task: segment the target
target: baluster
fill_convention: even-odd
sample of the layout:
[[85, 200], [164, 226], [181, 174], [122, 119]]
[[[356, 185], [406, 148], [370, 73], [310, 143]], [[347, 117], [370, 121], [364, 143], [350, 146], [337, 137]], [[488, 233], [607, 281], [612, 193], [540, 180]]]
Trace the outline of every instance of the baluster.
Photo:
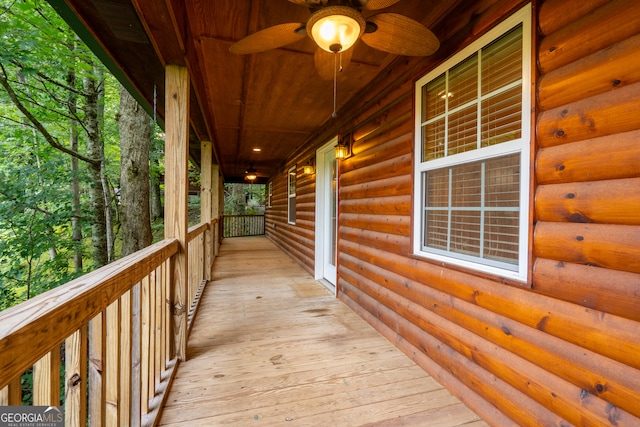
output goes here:
[[87, 355], [88, 345], [87, 340], [88, 336], [86, 324], [65, 340], [65, 426], [72, 427], [86, 427], [87, 418]]
[[155, 312], [154, 329], [154, 353], [155, 359], [154, 364], [155, 372], [154, 370], [155, 384], [156, 386], [160, 384], [162, 380], [161, 376], [163, 367], [162, 364], [163, 363], [161, 351], [162, 344], [161, 340], [162, 336], [162, 314], [164, 303], [162, 296], [162, 288], [161, 277], [158, 273], [158, 268], [153, 273], [154, 295], [155, 307], [154, 314]]
[[150, 273], [148, 287], [149, 285], [149, 320], [149, 336], [148, 340], [149, 344], [149, 381], [148, 385], [149, 389], [149, 398], [152, 403], [156, 393], [155, 370], [156, 370], [155, 365], [156, 360], [155, 353], [155, 335], [156, 329], [154, 324], [156, 316], [156, 298], [155, 285], [156, 279], [155, 270]]
[[60, 386], [59, 382], [60, 376], [60, 349], [57, 345], [53, 350], [48, 353], [38, 361], [36, 363], [33, 368], [33, 402], [34, 406], [56, 406], [60, 405]]
[[131, 404], [132, 400], [131, 396], [132, 380], [131, 360], [132, 350], [132, 291], [130, 290], [122, 295], [120, 299], [120, 320], [121, 318], [120, 330], [120, 422], [125, 423], [131, 420]]
[[119, 343], [120, 331], [120, 302], [117, 300], [109, 305], [106, 310], [106, 339], [105, 344], [106, 356], [104, 364], [105, 398], [104, 396], [105, 412], [105, 426], [117, 426], [120, 424], [119, 413], [120, 401], [119, 388], [120, 370], [119, 372], [120, 354], [120, 347]]
[[163, 372], [166, 368], [168, 359], [167, 356], [168, 352], [167, 343], [167, 332], [169, 327], [168, 323], [170, 316], [168, 316], [168, 310], [169, 306], [167, 301], [167, 288], [166, 267], [166, 263], [162, 263], [156, 270], [159, 276], [159, 281], [161, 289], [160, 293], [161, 313], [161, 336], [160, 359]]
[[21, 405], [22, 396], [21, 383], [21, 376], [17, 376], [19, 377], [14, 378], [11, 382], [0, 391], [0, 406], [17, 406]]
[[150, 289], [148, 276], [141, 281], [141, 352], [140, 368], [141, 376], [141, 412], [143, 416], [149, 413], [150, 386], [149, 385], [150, 380], [149, 376], [150, 370], [150, 298], [149, 293]]
[[130, 418], [133, 425], [139, 424], [142, 418], [141, 397], [142, 382], [141, 373], [141, 345], [142, 341], [141, 332], [141, 313], [142, 309], [141, 298], [141, 283], [139, 281], [131, 290], [132, 309], [131, 352], [131, 414]]

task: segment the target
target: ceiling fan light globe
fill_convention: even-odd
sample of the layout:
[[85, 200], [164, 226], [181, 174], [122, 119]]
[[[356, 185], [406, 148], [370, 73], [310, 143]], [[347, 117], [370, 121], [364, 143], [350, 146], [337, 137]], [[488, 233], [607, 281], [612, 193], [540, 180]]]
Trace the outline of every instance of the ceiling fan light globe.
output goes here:
[[253, 167], [251, 163], [250, 166], [245, 172], [245, 180], [252, 182], [257, 179], [257, 171]]
[[359, 36], [360, 30], [359, 24], [353, 19], [349, 17], [337, 15], [333, 15], [322, 19], [317, 22], [312, 29], [312, 33], [318, 46], [327, 51], [335, 53], [340, 51], [349, 49], [357, 40]]
[[334, 53], [347, 50], [352, 47], [364, 31], [366, 24], [363, 17], [357, 10], [344, 6], [332, 6], [318, 10], [310, 19], [307, 26], [309, 34], [319, 47], [327, 52]]

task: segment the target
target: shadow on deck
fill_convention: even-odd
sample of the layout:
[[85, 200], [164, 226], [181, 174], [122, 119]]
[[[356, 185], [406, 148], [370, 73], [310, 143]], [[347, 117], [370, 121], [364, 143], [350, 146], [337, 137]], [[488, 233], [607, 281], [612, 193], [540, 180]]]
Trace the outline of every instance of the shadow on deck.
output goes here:
[[188, 360], [180, 364], [159, 425], [170, 426], [260, 425], [313, 426], [485, 426], [483, 421], [315, 280], [305, 271], [264, 237], [225, 239], [215, 263], [213, 279], [205, 289], [188, 345]]

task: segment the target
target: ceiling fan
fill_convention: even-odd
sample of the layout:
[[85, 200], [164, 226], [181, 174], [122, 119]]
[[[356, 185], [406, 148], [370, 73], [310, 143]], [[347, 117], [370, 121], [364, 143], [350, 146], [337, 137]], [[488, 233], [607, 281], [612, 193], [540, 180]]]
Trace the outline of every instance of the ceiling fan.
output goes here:
[[440, 44], [438, 38], [428, 29], [420, 23], [406, 16], [395, 13], [378, 13], [365, 17], [361, 12], [385, 9], [401, 0], [288, 0], [292, 3], [309, 8], [311, 15], [306, 23], [285, 23], [263, 29], [240, 40], [230, 47], [230, 52], [236, 54], [251, 54], [281, 47], [298, 41], [309, 35], [318, 45], [314, 58], [316, 68], [321, 77], [328, 80], [334, 77], [335, 61], [335, 54], [340, 53], [341, 67], [345, 67], [350, 63], [355, 42], [359, 39], [372, 48], [393, 54], [409, 56], [427, 56], [436, 52]]

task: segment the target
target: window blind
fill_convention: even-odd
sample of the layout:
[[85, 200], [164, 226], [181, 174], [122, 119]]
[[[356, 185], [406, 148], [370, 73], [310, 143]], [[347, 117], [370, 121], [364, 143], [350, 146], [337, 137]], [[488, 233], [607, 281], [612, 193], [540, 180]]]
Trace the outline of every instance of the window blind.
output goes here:
[[[473, 259], [491, 265], [514, 270], [518, 269], [520, 237], [520, 194], [521, 188], [520, 165], [521, 153], [493, 151], [491, 156], [480, 156], [474, 162], [472, 152], [522, 138], [523, 29], [519, 25], [422, 86], [422, 162], [451, 158], [451, 162], [444, 162], [444, 166], [423, 170], [423, 247], [429, 251], [463, 259]], [[465, 162], [455, 162], [456, 155], [466, 153]]]
[[425, 172], [426, 202], [424, 216], [425, 239], [424, 245], [434, 249], [517, 265], [519, 238], [520, 165], [520, 153], [513, 154]]

